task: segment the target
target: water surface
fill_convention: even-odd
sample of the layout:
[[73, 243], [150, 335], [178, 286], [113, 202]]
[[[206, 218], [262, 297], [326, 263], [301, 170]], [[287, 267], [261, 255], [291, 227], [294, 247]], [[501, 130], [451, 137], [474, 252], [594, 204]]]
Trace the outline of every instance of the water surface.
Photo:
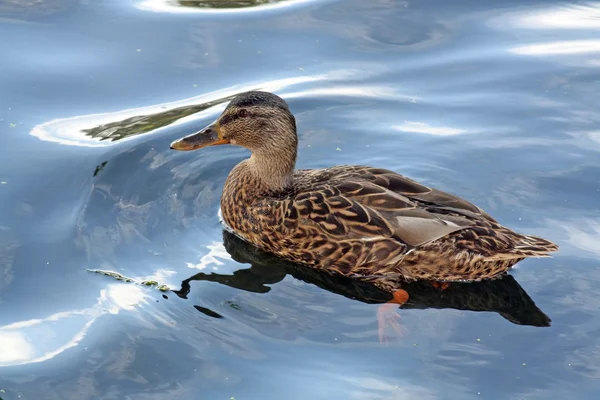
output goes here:
[[[152, 1], [0, 1], [0, 398], [5, 399], [416, 399], [595, 399], [600, 391], [600, 166], [600, 90], [600, 2], [441, 1], [349, 0], [230, 1], [225, 9], [213, 8], [216, 2]], [[297, 118], [300, 141], [298, 168], [315, 168], [355, 162], [389, 168], [472, 201], [515, 230], [547, 237], [562, 246], [555, 258], [526, 260], [506, 278], [495, 283], [453, 286], [444, 293], [416, 284], [409, 286], [412, 301], [397, 311], [405, 333], [387, 346], [379, 344], [376, 311], [385, 296], [371, 287], [283, 264], [253, 252], [223, 233], [217, 217], [221, 188], [230, 169], [249, 154], [241, 148], [224, 147], [189, 153], [170, 152], [169, 142], [212, 122], [234, 94], [251, 89], [271, 90], [286, 99]], [[140, 281], [151, 278], [174, 289], [168, 292], [91, 273], [87, 269], [111, 270]]]

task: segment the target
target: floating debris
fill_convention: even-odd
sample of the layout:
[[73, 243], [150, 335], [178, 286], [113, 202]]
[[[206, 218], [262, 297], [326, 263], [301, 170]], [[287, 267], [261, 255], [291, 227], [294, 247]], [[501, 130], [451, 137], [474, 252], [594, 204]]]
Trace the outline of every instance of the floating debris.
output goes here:
[[115, 278], [115, 279], [126, 282], [135, 282], [132, 278], [128, 278], [116, 272], [93, 269], [87, 269], [87, 271], [96, 273]]
[[117, 280], [129, 283], [135, 283], [141, 285], [150, 287], [154, 287], [162, 292], [166, 292], [172, 290], [168, 285], [162, 284], [154, 280], [148, 280], [138, 281], [132, 278], [127, 277], [119, 273], [112, 271], [108, 271], [96, 269], [87, 269], [87, 271], [107, 276], [117, 279]]
[[243, 309], [240, 306], [232, 301], [226, 301], [227, 304], [232, 308], [236, 310], [240, 311]]

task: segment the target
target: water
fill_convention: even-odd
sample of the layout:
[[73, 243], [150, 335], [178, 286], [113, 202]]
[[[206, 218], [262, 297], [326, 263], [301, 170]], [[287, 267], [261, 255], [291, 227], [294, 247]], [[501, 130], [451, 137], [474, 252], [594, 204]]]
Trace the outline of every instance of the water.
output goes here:
[[[600, 3], [543, 1], [458, 1], [332, 0], [249, 2], [2, 0], [0, 4], [0, 391], [1, 399], [416, 399], [595, 399], [600, 391], [600, 169], [598, 162], [600, 147]], [[371, 287], [276, 262], [223, 234], [217, 215], [220, 192], [229, 169], [249, 154], [241, 148], [225, 147], [189, 153], [169, 151], [169, 142], [211, 123], [233, 94], [257, 87], [283, 95], [297, 117], [300, 139], [299, 168], [312, 168], [348, 163], [370, 164], [394, 170], [478, 204], [512, 229], [549, 238], [562, 247], [552, 259], [526, 260], [504, 280], [493, 283], [451, 286], [445, 293], [417, 284], [406, 286], [412, 300], [398, 311], [404, 334], [385, 347], [378, 340], [376, 311], [385, 296]], [[168, 292], [91, 273], [87, 269], [113, 270], [136, 280], [153, 279], [174, 289]]]

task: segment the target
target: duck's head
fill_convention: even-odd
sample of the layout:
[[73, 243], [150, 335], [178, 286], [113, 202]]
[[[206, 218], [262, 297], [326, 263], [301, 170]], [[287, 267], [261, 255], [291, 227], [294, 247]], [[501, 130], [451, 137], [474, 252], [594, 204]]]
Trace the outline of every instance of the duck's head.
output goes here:
[[284, 100], [275, 94], [258, 91], [253, 91], [240, 94], [234, 98], [215, 122], [196, 133], [179, 139], [171, 143], [171, 149], [182, 151], [188, 151], [216, 145], [230, 144], [242, 146], [252, 151], [253, 155], [268, 155], [275, 156], [280, 153], [289, 157], [293, 154], [294, 162], [297, 148], [297, 140], [295, 119]]

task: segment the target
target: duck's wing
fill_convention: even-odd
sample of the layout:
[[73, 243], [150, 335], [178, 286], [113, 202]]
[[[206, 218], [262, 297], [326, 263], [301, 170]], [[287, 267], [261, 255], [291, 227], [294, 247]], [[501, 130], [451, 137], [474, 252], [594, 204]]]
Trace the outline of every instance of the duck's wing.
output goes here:
[[[311, 171], [299, 176], [299, 183], [293, 196], [283, 199], [266, 199], [261, 206], [269, 209], [258, 215], [271, 216], [276, 215], [281, 228], [294, 231], [300, 226], [314, 229], [336, 240], [359, 238], [366, 241], [382, 238], [392, 238], [413, 247], [441, 238], [451, 233], [473, 225], [482, 211], [477, 207], [454, 196], [427, 187], [391, 171], [364, 167], [336, 167], [330, 169]], [[272, 213], [275, 208], [280, 213]], [[277, 222], [271, 221], [270, 226]]]
[[479, 207], [463, 199], [449, 193], [428, 187], [395, 172], [390, 170], [365, 166], [341, 166], [328, 169], [329, 173], [338, 174], [341, 176], [347, 175], [348, 179], [357, 178], [366, 180], [388, 190], [406, 197], [421, 204], [425, 207], [432, 211], [455, 213], [471, 218], [482, 218], [492, 222], [496, 222], [492, 217]]

